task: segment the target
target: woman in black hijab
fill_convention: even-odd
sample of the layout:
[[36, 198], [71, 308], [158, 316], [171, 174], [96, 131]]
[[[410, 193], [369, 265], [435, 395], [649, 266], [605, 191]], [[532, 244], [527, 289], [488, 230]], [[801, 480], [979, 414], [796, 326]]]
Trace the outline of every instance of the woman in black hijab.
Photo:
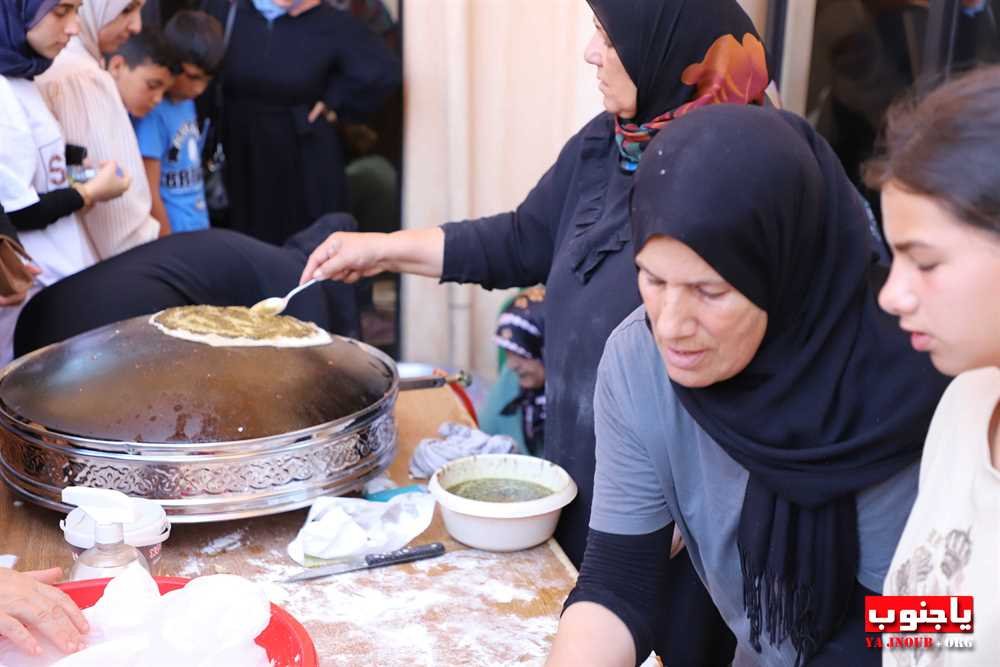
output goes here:
[[[831, 149], [802, 118], [787, 113], [744, 107], [722, 106], [694, 112], [652, 142], [636, 177], [632, 201], [632, 229], [643, 304], [610, 336], [600, 370], [595, 403], [598, 443], [592, 531], [578, 585], [568, 603], [551, 664], [599, 649], [588, 645], [589, 624], [613, 625], [616, 617], [633, 635], [616, 632], [618, 653], [606, 664], [626, 664], [631, 648], [641, 657], [658, 629], [645, 614], [654, 603], [662, 566], [658, 558], [676, 525], [710, 594], [738, 640], [736, 664], [881, 664], [878, 652], [867, 649], [863, 637], [863, 596], [879, 589], [915, 495], [916, 465], [930, 419], [946, 383], [876, 306], [871, 240], [862, 203]], [[601, 650], [611, 644], [610, 633], [602, 634]]]

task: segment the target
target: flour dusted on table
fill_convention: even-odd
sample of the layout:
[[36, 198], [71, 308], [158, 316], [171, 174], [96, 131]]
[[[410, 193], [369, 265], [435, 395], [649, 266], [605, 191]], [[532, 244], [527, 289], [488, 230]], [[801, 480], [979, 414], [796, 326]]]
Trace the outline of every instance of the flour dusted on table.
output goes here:
[[544, 665], [559, 619], [538, 599], [545, 595], [562, 597], [572, 578], [561, 562], [540, 556], [550, 546], [542, 545], [529, 551], [499, 554], [469, 549], [449, 551], [441, 557], [404, 565], [339, 575], [305, 583], [281, 583], [286, 578], [302, 570], [294, 563], [280, 564], [281, 551], [274, 551], [265, 558], [248, 558], [248, 565], [259, 569], [270, 597], [303, 623], [312, 636], [326, 667], [356, 667], [360, 665], [411, 665], [415, 667], [445, 665]]

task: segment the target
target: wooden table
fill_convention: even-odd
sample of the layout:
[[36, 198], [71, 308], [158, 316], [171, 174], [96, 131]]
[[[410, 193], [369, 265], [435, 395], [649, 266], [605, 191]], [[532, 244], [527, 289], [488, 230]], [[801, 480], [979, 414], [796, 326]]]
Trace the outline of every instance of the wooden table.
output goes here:
[[[263, 582], [275, 602], [285, 607], [305, 625], [314, 640], [322, 666], [403, 665], [542, 665], [558, 621], [561, 605], [575, 582], [576, 572], [554, 540], [525, 552], [494, 554], [466, 548], [448, 537], [438, 510], [431, 527], [413, 543], [443, 541], [449, 552], [440, 558], [378, 570], [341, 575], [309, 583], [283, 584], [278, 581], [302, 569], [285, 554], [285, 548], [305, 521], [306, 509], [268, 517], [197, 525], [175, 525], [165, 546], [159, 574], [194, 577], [202, 574], [233, 573]], [[0, 484], [0, 552], [19, 555], [18, 570], [70, 565], [71, 556], [58, 525], [61, 514], [14, 500], [10, 491]], [[470, 422], [455, 394], [446, 388], [401, 393], [396, 410], [401, 449], [388, 474], [400, 485], [412, 483], [407, 474], [410, 455], [421, 438], [435, 435], [438, 425], [445, 420]]]

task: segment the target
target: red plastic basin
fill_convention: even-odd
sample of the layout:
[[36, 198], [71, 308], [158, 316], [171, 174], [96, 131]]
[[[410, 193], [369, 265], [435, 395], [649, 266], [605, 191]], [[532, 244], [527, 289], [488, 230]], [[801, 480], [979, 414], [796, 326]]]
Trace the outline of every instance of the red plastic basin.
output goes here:
[[[286, 611], [271, 603], [271, 622], [255, 640], [266, 651], [268, 658], [272, 660], [275, 667], [318, 667], [318, 657], [313, 643], [304, 627]], [[86, 608], [95, 604], [101, 597], [110, 579], [93, 579], [58, 584], [59, 588], [66, 592], [80, 608]], [[158, 576], [154, 577], [161, 594], [184, 587], [191, 580], [186, 578]]]

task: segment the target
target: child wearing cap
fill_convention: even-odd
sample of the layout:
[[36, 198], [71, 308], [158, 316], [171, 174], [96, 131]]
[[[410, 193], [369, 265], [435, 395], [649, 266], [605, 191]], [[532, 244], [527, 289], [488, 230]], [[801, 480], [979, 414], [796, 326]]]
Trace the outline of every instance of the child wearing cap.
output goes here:
[[521, 412], [524, 440], [529, 452], [537, 455], [541, 453], [544, 440], [545, 402], [545, 371], [543, 359], [544, 337], [544, 287], [535, 287], [521, 292], [500, 315], [494, 337], [495, 343], [507, 353], [506, 365], [517, 375], [520, 389], [517, 396], [503, 407], [501, 414], [507, 416]]

